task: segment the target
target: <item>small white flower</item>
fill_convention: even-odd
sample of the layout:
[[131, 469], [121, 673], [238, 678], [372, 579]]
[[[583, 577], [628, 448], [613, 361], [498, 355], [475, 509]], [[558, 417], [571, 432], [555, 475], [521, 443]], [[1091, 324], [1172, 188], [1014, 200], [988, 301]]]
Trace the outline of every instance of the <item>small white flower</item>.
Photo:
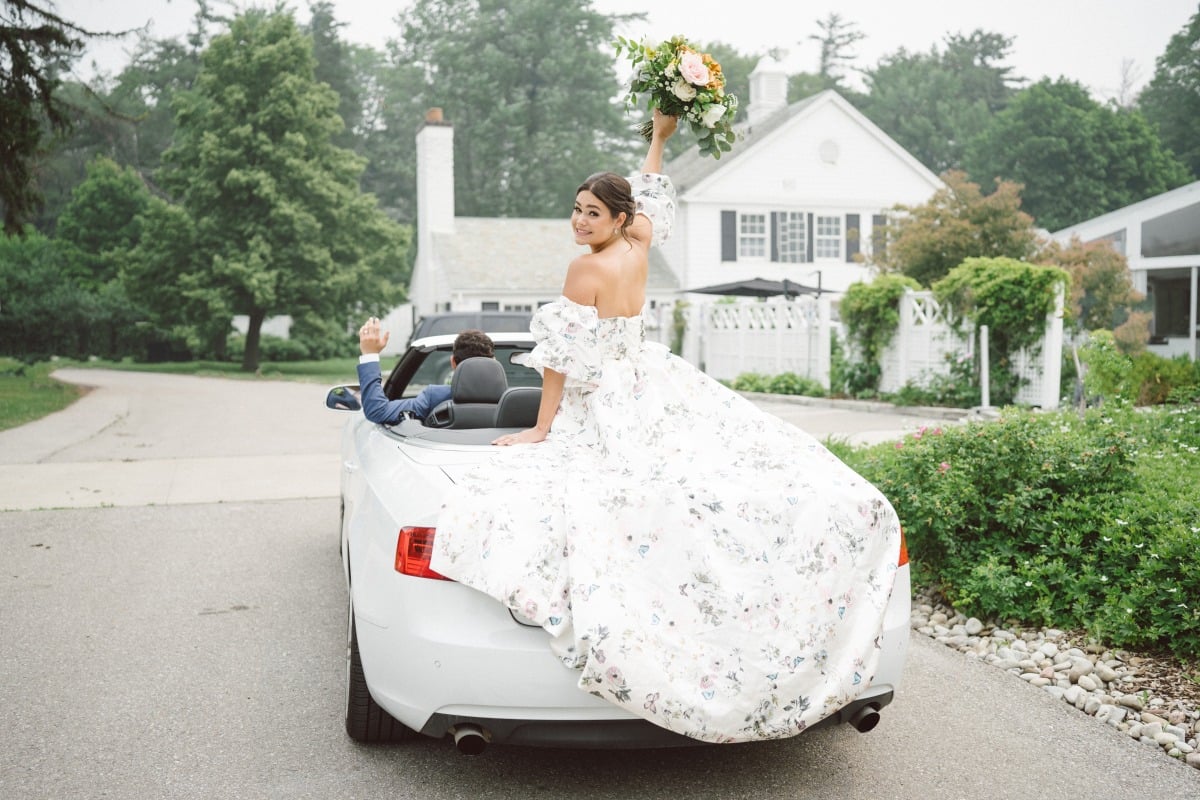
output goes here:
[[1115, 519], [1115, 521], [1118, 525], [1122, 525], [1123, 526], [1128, 524], [1128, 522], [1120, 519], [1118, 518], [1119, 519]]
[[1100, 581], [1103, 582], [1108, 582], [1109, 578], [1105, 575], [1101, 575], [1100, 577]]
[[1027, 581], [1024, 583], [1025, 587], [1030, 587], [1033, 585], [1032, 582], [1033, 581]]

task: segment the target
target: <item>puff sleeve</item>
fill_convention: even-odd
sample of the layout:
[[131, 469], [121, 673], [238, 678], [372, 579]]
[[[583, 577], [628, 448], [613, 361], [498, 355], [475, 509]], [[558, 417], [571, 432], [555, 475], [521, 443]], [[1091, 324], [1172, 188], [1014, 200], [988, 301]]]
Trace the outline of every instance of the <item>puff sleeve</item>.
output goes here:
[[676, 192], [669, 177], [659, 173], [642, 173], [628, 177], [636, 207], [635, 213], [645, 215], [653, 225], [652, 244], [661, 246], [669, 237], [674, 226], [676, 203]]
[[598, 337], [599, 320], [596, 307], [578, 304], [564, 297], [540, 307], [531, 320], [530, 329], [537, 344], [531, 352], [514, 356], [513, 361], [542, 373], [543, 369], [549, 368], [564, 375], [568, 386], [596, 387], [600, 378], [602, 360]]

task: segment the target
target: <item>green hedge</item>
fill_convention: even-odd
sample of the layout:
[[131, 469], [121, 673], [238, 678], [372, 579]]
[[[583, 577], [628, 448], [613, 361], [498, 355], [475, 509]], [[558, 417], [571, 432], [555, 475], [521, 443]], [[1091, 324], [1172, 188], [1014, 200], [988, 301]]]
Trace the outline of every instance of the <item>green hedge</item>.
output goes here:
[[1182, 658], [1200, 658], [1200, 482], [1200, 407], [1193, 405], [1149, 409], [1109, 408], [1079, 414], [1007, 411], [1000, 420], [924, 430], [895, 443], [847, 452], [843, 457], [884, 492], [896, 509], [905, 529], [917, 581], [939, 586], [958, 609], [973, 615], [1005, 621], [1081, 629], [1115, 646], [1168, 649]]
[[812, 397], [824, 397], [826, 393], [822, 385], [815, 380], [789, 372], [771, 376], [759, 373], [749, 372], [739, 374], [730, 385], [735, 391], [757, 392], [790, 395], [800, 395]]

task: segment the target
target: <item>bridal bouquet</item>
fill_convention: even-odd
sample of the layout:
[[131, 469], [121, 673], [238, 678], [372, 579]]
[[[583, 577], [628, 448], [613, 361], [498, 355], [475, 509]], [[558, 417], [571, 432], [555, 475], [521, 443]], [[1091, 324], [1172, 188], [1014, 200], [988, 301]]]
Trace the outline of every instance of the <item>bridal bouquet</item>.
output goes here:
[[[720, 158], [722, 152], [729, 151], [736, 137], [732, 127], [738, 104], [736, 96], [725, 92], [725, 80], [720, 64], [708, 54], [700, 52], [682, 36], [675, 36], [655, 46], [619, 37], [615, 42], [618, 57], [624, 52], [632, 63], [634, 72], [626, 98], [627, 105], [637, 105], [639, 95], [648, 95], [649, 109], [659, 108], [664, 113], [687, 121], [697, 135], [700, 154]], [[640, 132], [647, 141], [651, 138], [652, 122], [640, 125]]]

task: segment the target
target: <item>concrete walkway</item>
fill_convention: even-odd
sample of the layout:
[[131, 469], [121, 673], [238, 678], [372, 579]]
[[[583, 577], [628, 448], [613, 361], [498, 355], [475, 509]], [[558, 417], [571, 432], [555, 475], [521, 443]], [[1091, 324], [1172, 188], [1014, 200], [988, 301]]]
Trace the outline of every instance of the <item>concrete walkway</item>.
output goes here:
[[[74, 368], [55, 371], [57, 379], [90, 387], [90, 391], [70, 407], [22, 427], [0, 432], [0, 510], [159, 505], [330, 497], [338, 495], [340, 434], [347, 415], [324, 408], [325, 385], [287, 381], [245, 380]], [[873, 443], [902, 437], [921, 427], [947, 424], [947, 417], [962, 417], [965, 412], [930, 409], [905, 410], [879, 404], [747, 394], [759, 406], [822, 439], [832, 437], [854, 443]]]

